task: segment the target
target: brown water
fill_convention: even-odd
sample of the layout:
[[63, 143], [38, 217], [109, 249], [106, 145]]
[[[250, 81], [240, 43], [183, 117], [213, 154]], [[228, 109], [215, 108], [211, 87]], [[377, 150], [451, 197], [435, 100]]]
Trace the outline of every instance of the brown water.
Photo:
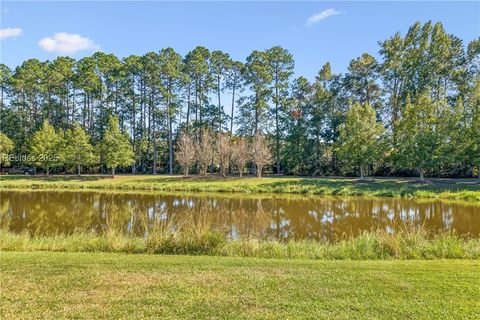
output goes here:
[[433, 232], [453, 230], [462, 235], [468, 234], [480, 236], [480, 204], [476, 203], [386, 198], [357, 198], [269, 196], [253, 197], [249, 195], [183, 195], [133, 194], [86, 192], [52, 192], [40, 191], [32, 192], [10, 191], [0, 191], [0, 227], [17, 233], [25, 231], [38, 235], [70, 234], [77, 231], [101, 233], [111, 229], [129, 234], [147, 235], [152, 229], [162, 227], [171, 230], [204, 230], [208, 229], [224, 232], [232, 238], [249, 238], [287, 240], [292, 239], [311, 239], [331, 241], [347, 235], [357, 235], [364, 231], [378, 228], [394, 233], [406, 225], [422, 226]]

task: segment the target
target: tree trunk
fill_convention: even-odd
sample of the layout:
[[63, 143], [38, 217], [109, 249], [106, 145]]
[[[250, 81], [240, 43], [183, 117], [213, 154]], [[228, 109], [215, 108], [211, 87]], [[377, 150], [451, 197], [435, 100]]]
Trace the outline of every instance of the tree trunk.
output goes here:
[[80, 177], [81, 173], [81, 167], [78, 163], [77, 165], [77, 173]]
[[[172, 114], [171, 110], [170, 101], [167, 101], [168, 105], [168, 120], [169, 130], [168, 134], [169, 146], [169, 174], [172, 175], [173, 173], [173, 143], [172, 138], [173, 140], [172, 127]], [[171, 90], [169, 87], [169, 94]], [[171, 98], [167, 99], [170, 100], [170, 99]]]
[[239, 167], [239, 177], [243, 177], [243, 169], [245, 168]]
[[236, 80], [236, 76], [234, 79], [232, 91], [232, 100], [231, 111], [230, 136], [232, 136], [233, 132], [233, 128], [234, 114], [235, 98]]
[[[152, 129], [151, 135], [153, 140], [153, 174], [156, 175], [157, 173], [157, 166], [158, 154], [156, 136], [156, 125], [155, 112], [155, 108], [153, 105], [153, 97], [150, 98], [150, 103], [153, 109], [149, 112], [151, 113]], [[149, 126], [150, 128], [150, 124], [149, 122]]]
[[169, 117], [169, 174], [173, 174], [173, 142], [172, 125], [171, 114]]
[[191, 87], [189, 83], [188, 87], [188, 91], [187, 106], [187, 112], [186, 123], [188, 129], [190, 117], [191, 99]]
[[221, 86], [220, 88], [221, 83], [221, 79], [220, 74], [217, 79], [217, 88], [218, 102], [219, 120], [219, 130], [221, 133], [222, 129], [222, 114], [221, 97]]
[[[136, 153], [136, 109], [135, 88], [135, 79], [136, 78], [132, 77], [132, 110], [131, 126], [132, 130], [133, 148], [135, 155]], [[136, 173], [136, 160], [135, 160], [132, 165], [132, 173]]]
[[275, 146], [276, 150], [275, 149], [276, 167], [276, 173], [280, 175], [280, 157], [279, 150], [280, 146], [279, 129], [279, 124], [278, 105], [278, 88], [276, 83], [275, 94], [276, 98], [275, 105], [275, 118], [276, 142]]
[[115, 168], [114, 167], [111, 169], [112, 173], [112, 178], [116, 177], [115, 176]]
[[256, 136], [258, 129], [259, 114], [258, 105], [258, 94], [256, 91], [255, 96], [255, 118], [254, 129], [254, 133]]
[[153, 174], [156, 175], [157, 173], [157, 149], [156, 140], [154, 136], [153, 147]]
[[256, 168], [256, 174], [258, 178], [261, 178], [262, 172], [262, 168], [264, 167], [257, 165]]
[[199, 85], [199, 92], [198, 109], [199, 115], [198, 115], [200, 126], [202, 123], [202, 115], [203, 117], [202, 110], [202, 83], [200, 80]]
[[424, 181], [424, 169], [422, 168], [419, 169], [420, 173], [420, 180], [423, 181]]
[[363, 179], [364, 179], [364, 168], [362, 164], [360, 167], [360, 178]]
[[223, 179], [224, 178], [226, 177], [226, 172], [225, 167], [222, 163], [221, 171]]
[[198, 113], [199, 109], [198, 102], [198, 80], [196, 80], [195, 83], [195, 122], [198, 122]]

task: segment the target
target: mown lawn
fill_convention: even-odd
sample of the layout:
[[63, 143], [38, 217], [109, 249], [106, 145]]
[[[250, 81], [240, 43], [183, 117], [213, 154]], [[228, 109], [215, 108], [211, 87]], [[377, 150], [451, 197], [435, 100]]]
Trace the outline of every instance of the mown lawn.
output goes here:
[[368, 180], [361, 180], [353, 178], [316, 178], [294, 177], [267, 177], [258, 179], [251, 177], [242, 178], [232, 177], [225, 178], [213, 177], [202, 178], [198, 177], [135, 175], [125, 175], [113, 177], [102, 175], [70, 176], [62, 175], [58, 176], [0, 176], [0, 188], [10, 189], [14, 188], [59, 189], [96, 189], [121, 190], [185, 191], [264, 193], [319, 194], [326, 195], [395, 196], [434, 198], [456, 199], [480, 201], [480, 184], [477, 179], [429, 179], [427, 184], [412, 178], [372, 178]]
[[317, 261], [191, 256], [165, 256], [92, 253], [2, 252], [0, 262], [1, 297], [0, 302], [2, 319], [138, 319], [142, 318], [173, 319], [478, 319], [480, 315], [480, 262], [476, 260], [396, 261]]

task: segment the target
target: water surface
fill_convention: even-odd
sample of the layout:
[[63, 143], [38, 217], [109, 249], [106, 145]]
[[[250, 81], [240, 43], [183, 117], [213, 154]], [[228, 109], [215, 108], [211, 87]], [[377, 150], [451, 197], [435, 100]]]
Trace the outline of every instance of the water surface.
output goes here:
[[100, 234], [111, 229], [129, 234], [144, 236], [159, 227], [174, 231], [191, 230], [201, 232], [207, 229], [223, 232], [233, 239], [249, 238], [285, 240], [296, 239], [310, 239], [331, 241], [347, 236], [354, 236], [366, 231], [379, 228], [394, 233], [407, 225], [423, 226], [434, 233], [453, 230], [462, 235], [470, 234], [476, 236], [480, 236], [480, 204], [468, 202], [448, 202], [436, 200], [420, 200], [389, 198], [329, 197], [276, 196], [228, 195], [222, 194], [174, 195], [86, 192], [64, 191], [60, 192], [44, 191], [25, 192], [21, 191], [0, 191], [0, 227], [18, 233], [25, 231], [35, 235], [70, 234], [74, 232], [92, 232]]

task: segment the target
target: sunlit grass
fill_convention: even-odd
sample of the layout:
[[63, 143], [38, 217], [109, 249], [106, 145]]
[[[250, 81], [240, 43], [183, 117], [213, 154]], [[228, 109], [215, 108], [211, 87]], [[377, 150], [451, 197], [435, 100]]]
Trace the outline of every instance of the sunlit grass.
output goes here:
[[480, 201], [480, 184], [474, 179], [431, 179], [431, 183], [426, 184], [410, 178], [373, 178], [367, 181], [363, 180], [344, 178], [307, 178], [295, 177], [237, 178], [231, 177], [227, 178], [211, 177], [154, 176], [150, 175], [139, 176], [128, 175], [114, 177], [104, 176], [39, 176], [35, 177], [17, 176], [0, 176], [0, 188], [10, 189], [17, 188], [40, 189], [81, 189], [154, 191], [169, 192], [181, 191], [190, 192], [225, 192], [248, 193], [267, 193], [319, 195], [398, 197], [435, 198]]
[[11, 252], [2, 252], [0, 262], [0, 313], [3, 319], [478, 319], [479, 309], [480, 276], [478, 260], [342, 261], [328, 261], [242, 258], [234, 257], [181, 256], [99, 253]]

